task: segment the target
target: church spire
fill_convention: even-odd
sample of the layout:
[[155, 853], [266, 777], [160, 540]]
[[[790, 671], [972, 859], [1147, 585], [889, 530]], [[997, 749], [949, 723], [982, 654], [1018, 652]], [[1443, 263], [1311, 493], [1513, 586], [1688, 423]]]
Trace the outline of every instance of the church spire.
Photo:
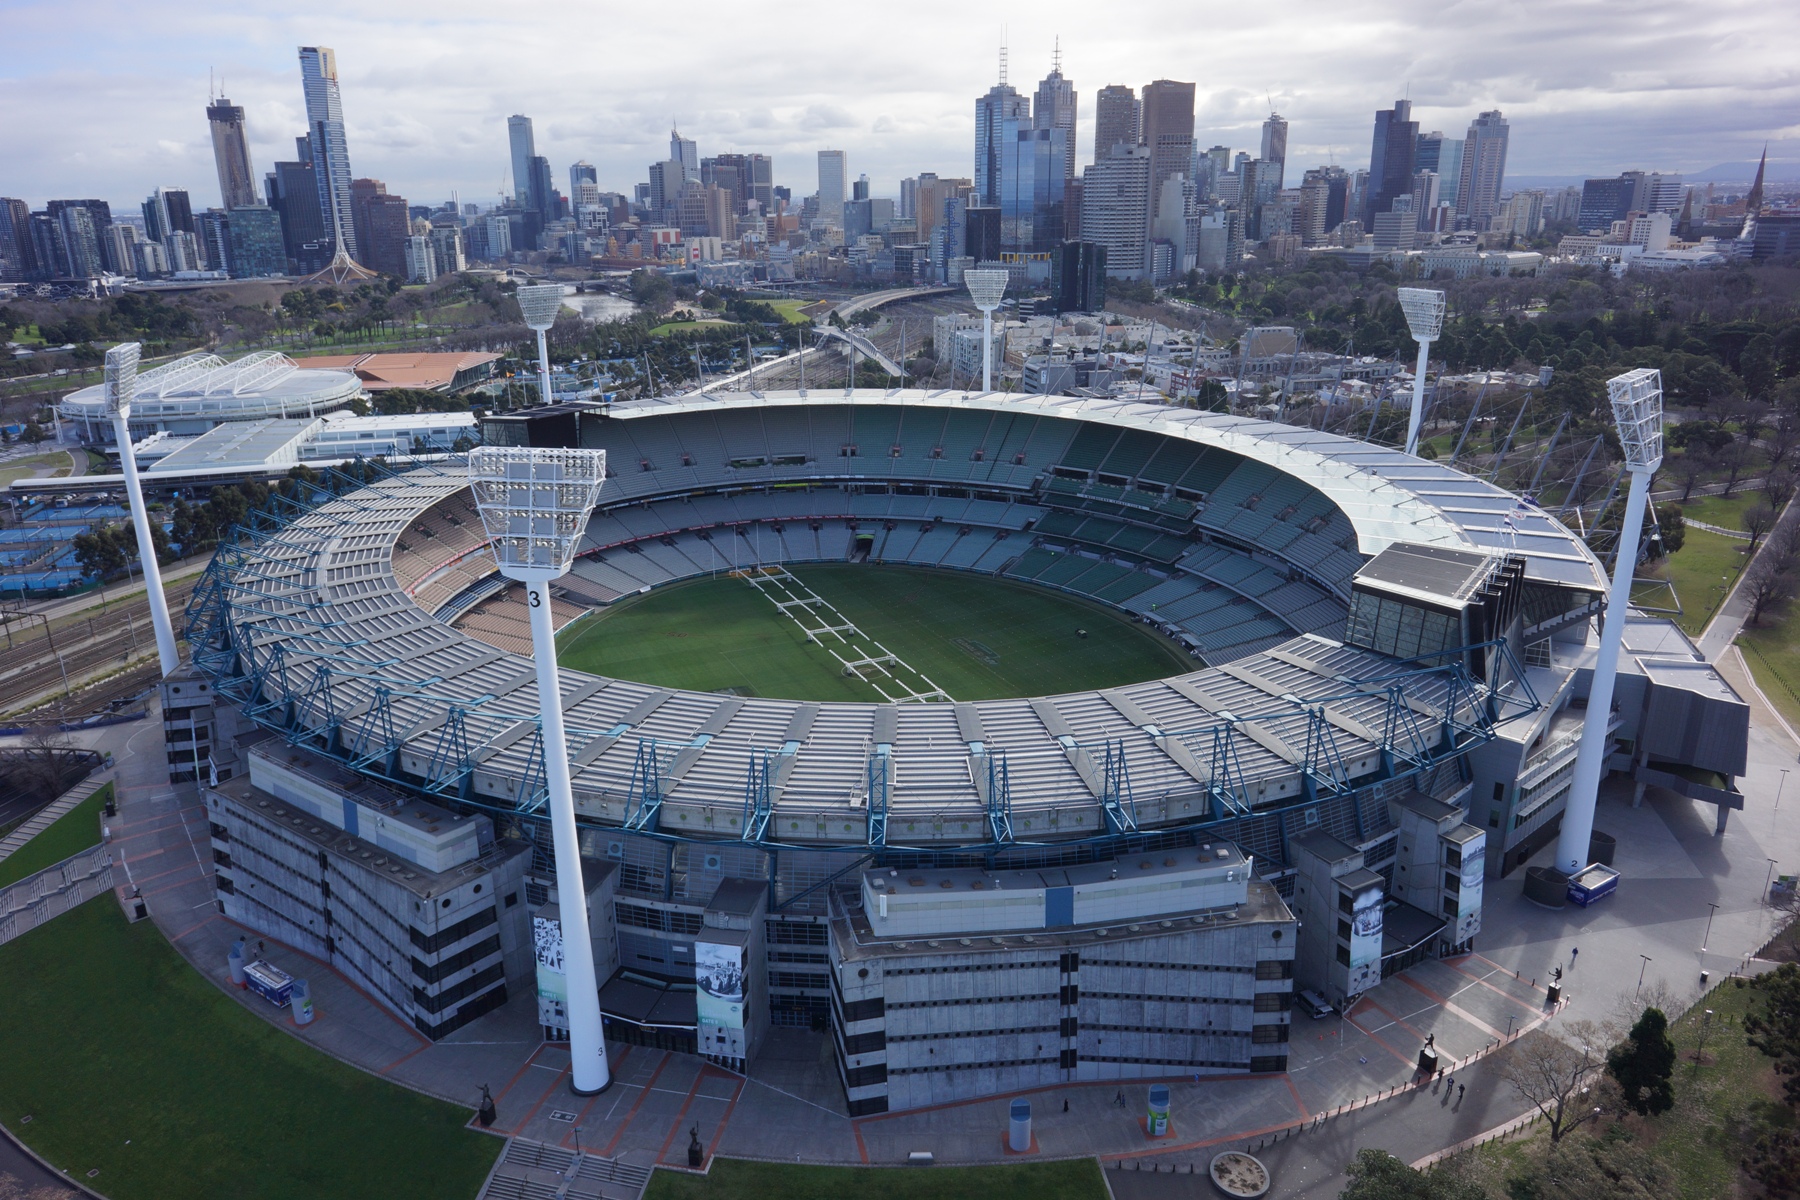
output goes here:
[[1756, 215], [1763, 203], [1765, 174], [1766, 168], [1767, 148], [1765, 143], [1757, 171], [1750, 190], [1746, 199], [1746, 215], [1752, 217]]

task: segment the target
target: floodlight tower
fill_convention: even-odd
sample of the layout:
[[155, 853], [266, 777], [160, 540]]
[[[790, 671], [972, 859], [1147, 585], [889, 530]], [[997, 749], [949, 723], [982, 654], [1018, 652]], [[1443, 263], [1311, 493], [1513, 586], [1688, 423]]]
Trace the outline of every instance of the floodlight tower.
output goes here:
[[571, 1087], [577, 1094], [594, 1095], [610, 1084], [580, 858], [548, 588], [550, 581], [566, 574], [605, 477], [605, 451], [517, 447], [478, 447], [470, 453], [469, 476], [476, 503], [501, 574], [524, 583], [536, 667], [541, 731], [561, 917], [571, 1052]]
[[129, 418], [136, 387], [137, 370], [141, 354], [141, 343], [122, 343], [107, 351], [104, 365], [105, 398], [111, 415], [136, 536], [162, 674], [166, 678], [180, 667], [180, 659], [173, 632], [166, 598], [162, 586], [151, 527], [140, 485], [129, 428]]
[[986, 268], [964, 270], [963, 277], [974, 302], [984, 315], [983, 366], [983, 392], [991, 391], [992, 331], [992, 314], [1000, 306], [1010, 276], [1005, 269]]
[[1608, 392], [1631, 481], [1617, 546], [1613, 579], [1603, 623], [1579, 749], [1556, 851], [1555, 870], [1570, 876], [1589, 865], [1589, 852], [1598, 788], [1608, 747], [1608, 733], [1616, 673], [1645, 510], [1648, 485], [1663, 458], [1663, 410], [1660, 371], [1638, 368], [1608, 380]]
[[553, 325], [560, 310], [564, 293], [561, 284], [542, 284], [518, 287], [516, 294], [525, 322], [537, 335], [541, 397], [544, 404], [552, 404], [552, 392], [546, 333]]
[[1415, 455], [1422, 417], [1425, 379], [1430, 344], [1440, 337], [1446, 309], [1446, 295], [1444, 291], [1416, 288], [1400, 288], [1398, 292], [1398, 299], [1411, 333], [1420, 346], [1415, 372], [1412, 404], [1405, 450], [1408, 455]]

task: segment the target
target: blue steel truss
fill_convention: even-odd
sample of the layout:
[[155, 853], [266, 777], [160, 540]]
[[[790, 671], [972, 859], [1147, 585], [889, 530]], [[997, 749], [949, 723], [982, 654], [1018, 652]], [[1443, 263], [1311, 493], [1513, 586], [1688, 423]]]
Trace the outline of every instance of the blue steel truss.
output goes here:
[[473, 751], [466, 724], [467, 710], [457, 705], [449, 705], [426, 766], [424, 789], [432, 795], [453, 795], [464, 800], [469, 797], [473, 766]]
[[522, 814], [536, 813], [548, 804], [548, 787], [541, 720], [531, 732], [526, 762], [515, 794], [515, 808]]
[[867, 844], [872, 847], [886, 847], [892, 763], [891, 756], [882, 750], [869, 754], [867, 761]]
[[639, 741], [635, 765], [630, 783], [624, 827], [630, 831], [656, 832], [664, 794], [664, 763], [655, 738], [646, 738]]
[[1309, 708], [1302, 770], [1309, 793], [1316, 795], [1320, 789], [1330, 793], [1341, 793], [1351, 791], [1350, 772], [1336, 745], [1335, 729], [1328, 720], [1322, 704]]
[[766, 751], [753, 751], [750, 756], [745, 785], [741, 839], [747, 842], [762, 842], [772, 816], [771, 754]]
[[1249, 788], [1244, 776], [1237, 746], [1238, 734], [1235, 721], [1225, 721], [1211, 730], [1207, 791], [1212, 799], [1215, 815], [1221, 819], [1230, 816], [1248, 816], [1251, 811]]
[[1107, 830], [1116, 835], [1138, 833], [1138, 818], [1133, 798], [1123, 739], [1111, 739], [1106, 742], [1102, 768], [1102, 791], [1100, 802]]
[[989, 751], [982, 756], [986, 759], [986, 808], [991, 841], [997, 846], [1014, 842], [1012, 820], [1009, 775], [1004, 751]]

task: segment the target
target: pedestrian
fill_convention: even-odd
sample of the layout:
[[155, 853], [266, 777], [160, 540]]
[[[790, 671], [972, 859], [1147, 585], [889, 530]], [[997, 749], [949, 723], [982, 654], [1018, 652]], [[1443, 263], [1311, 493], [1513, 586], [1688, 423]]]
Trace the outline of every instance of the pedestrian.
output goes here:
[[1576, 958], [1578, 955], [1578, 947], [1572, 947], [1570, 957], [1570, 968], [1572, 969]]
[[1069, 1100], [1065, 1097], [1062, 1102], [1062, 1110], [1064, 1113], [1068, 1113], [1070, 1109]]
[[1458, 1085], [1458, 1105], [1460, 1103], [1466, 1090], [1466, 1085]]

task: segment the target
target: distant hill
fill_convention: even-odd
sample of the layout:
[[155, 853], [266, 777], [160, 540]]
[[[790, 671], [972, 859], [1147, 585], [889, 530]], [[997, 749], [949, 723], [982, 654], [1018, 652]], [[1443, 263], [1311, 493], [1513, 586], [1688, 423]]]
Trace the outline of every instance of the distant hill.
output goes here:
[[[1684, 182], [1747, 183], [1754, 178], [1758, 162], [1750, 161], [1721, 163], [1702, 171], [1684, 175]], [[1772, 159], [1768, 164], [1765, 176], [1765, 182], [1800, 182], [1800, 162], [1778, 161]]]

